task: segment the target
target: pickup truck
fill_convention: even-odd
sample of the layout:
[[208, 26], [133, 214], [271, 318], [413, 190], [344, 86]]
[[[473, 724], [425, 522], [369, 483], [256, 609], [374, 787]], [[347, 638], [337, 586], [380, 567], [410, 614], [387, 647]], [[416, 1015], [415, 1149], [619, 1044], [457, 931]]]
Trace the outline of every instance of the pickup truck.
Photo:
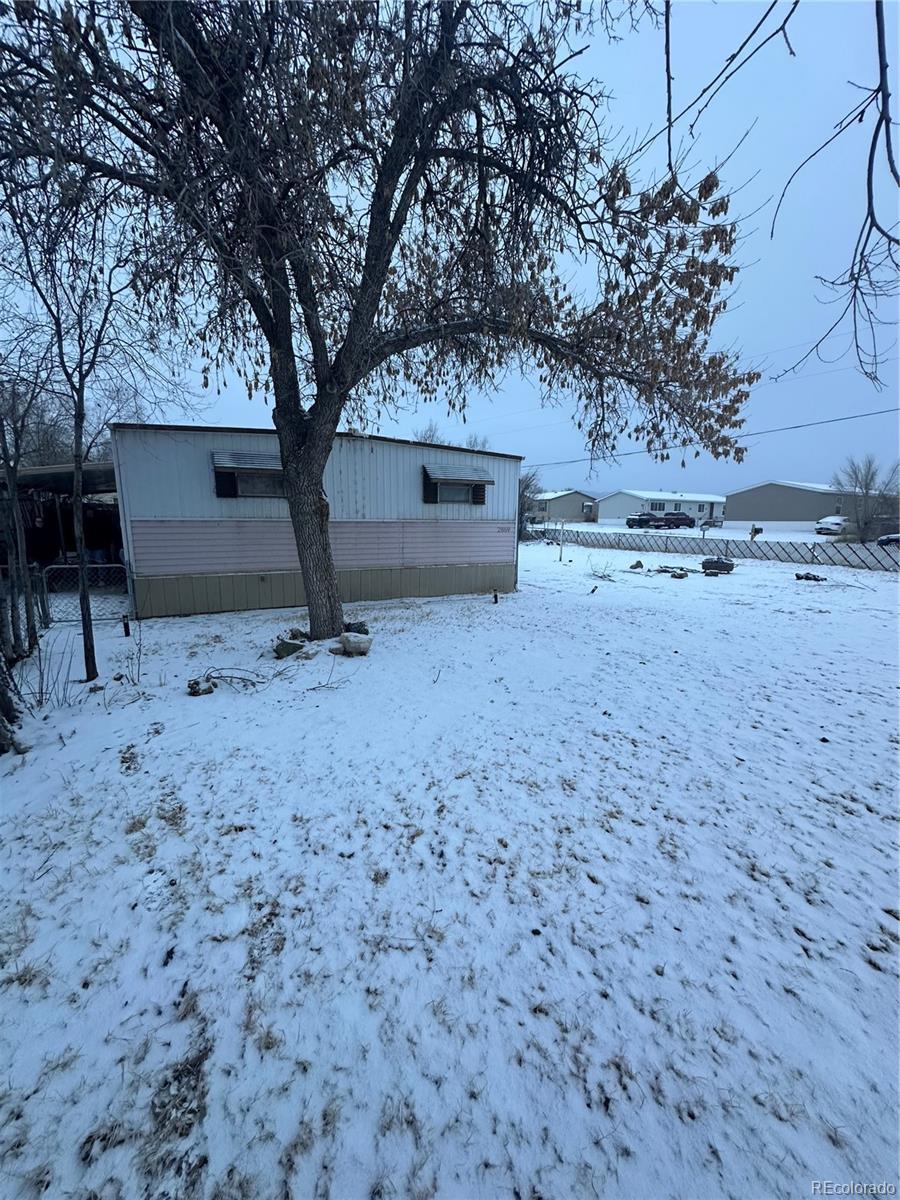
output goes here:
[[694, 528], [696, 524], [695, 518], [687, 513], [679, 511], [651, 514], [651, 518], [648, 524], [649, 528], [656, 529], [683, 528]]
[[626, 525], [629, 529], [650, 527], [651, 521], [655, 514], [647, 512], [633, 513], [626, 518]]

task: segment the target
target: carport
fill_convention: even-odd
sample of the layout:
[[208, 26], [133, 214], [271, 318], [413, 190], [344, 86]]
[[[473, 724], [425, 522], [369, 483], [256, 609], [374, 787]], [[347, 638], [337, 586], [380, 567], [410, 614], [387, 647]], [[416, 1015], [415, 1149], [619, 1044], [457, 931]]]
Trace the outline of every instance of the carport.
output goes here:
[[[72, 500], [74, 481], [74, 464], [69, 463], [20, 468], [18, 472], [18, 488], [24, 523], [29, 560], [38, 563], [42, 568], [58, 563], [65, 565], [73, 560], [75, 552]], [[122, 543], [117, 502], [114, 468], [111, 461], [86, 462], [82, 467], [86, 546], [92, 562], [120, 564]]]
[[[33, 587], [46, 621], [76, 621], [80, 619], [72, 495], [74, 484], [74, 464], [66, 463], [20, 468], [18, 472], [18, 489]], [[128, 592], [127, 574], [122, 555], [122, 540], [113, 463], [107, 460], [83, 464], [83, 508], [88, 587], [94, 619], [117, 619], [123, 612], [123, 601]], [[7, 546], [0, 542], [0, 554], [5, 565]]]

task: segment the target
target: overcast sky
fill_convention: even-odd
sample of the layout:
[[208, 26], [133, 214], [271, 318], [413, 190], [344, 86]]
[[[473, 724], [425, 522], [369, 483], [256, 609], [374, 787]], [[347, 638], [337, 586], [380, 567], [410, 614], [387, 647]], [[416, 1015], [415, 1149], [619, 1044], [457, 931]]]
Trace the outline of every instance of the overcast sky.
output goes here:
[[[771, 44], [725, 88], [706, 114], [691, 148], [691, 159], [703, 168], [731, 150], [753, 120], [757, 123], [728, 166], [726, 184], [743, 187], [731, 212], [756, 213], [743, 224], [739, 261], [745, 266], [718, 335], [722, 344], [740, 347], [764, 372], [746, 409], [746, 429], [753, 431], [894, 407], [898, 404], [896, 347], [889, 349], [885, 389], [877, 391], [841, 353], [849, 346], [849, 333], [828, 343], [830, 363], [813, 359], [797, 374], [772, 383], [772, 377], [795, 361], [833, 319], [815, 275], [834, 276], [846, 267], [865, 204], [865, 162], [871, 123], [855, 127], [804, 170], [792, 186], [772, 242], [768, 232], [775, 200], [793, 170], [860, 97], [847, 81], [871, 85], [875, 71], [873, 6], [860, 0], [806, 0], [789, 24], [795, 59], [781, 42]], [[406, 438], [433, 417], [445, 429], [448, 440], [463, 440], [469, 431], [486, 436], [492, 449], [523, 454], [529, 464], [540, 464], [544, 487], [584, 486], [597, 494], [623, 487], [725, 492], [771, 478], [825, 483], [848, 455], [875, 451], [885, 464], [898, 456], [898, 422], [896, 413], [750, 439], [744, 464], [716, 462], [706, 453], [683, 469], [677, 463], [657, 464], [643, 452], [591, 469], [588, 464], [542, 465], [585, 458], [586, 450], [566, 408], [542, 409], [531, 381], [512, 372], [491, 396], [471, 395], [465, 426], [434, 404], [384, 423], [377, 432]], [[627, 135], [656, 130], [665, 111], [662, 33], [647, 25], [613, 46], [599, 36], [582, 59], [582, 74], [593, 73], [613, 95], [609, 119]], [[675, 7], [672, 44], [676, 110], [714, 76], [763, 11], [761, 4], [681, 0]], [[270, 415], [261, 400], [249, 401], [241, 387], [231, 387], [203, 417], [208, 423], [270, 426]], [[887, 4], [888, 48], [897, 46], [897, 5]], [[887, 196], [888, 213], [897, 213], [897, 193]]]

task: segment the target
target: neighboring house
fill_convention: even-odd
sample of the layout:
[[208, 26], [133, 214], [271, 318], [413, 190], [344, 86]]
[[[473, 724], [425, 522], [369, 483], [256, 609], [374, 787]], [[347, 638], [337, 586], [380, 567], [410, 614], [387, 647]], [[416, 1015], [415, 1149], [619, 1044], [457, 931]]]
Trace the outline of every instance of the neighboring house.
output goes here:
[[[126, 559], [131, 569], [135, 612], [144, 617], [304, 605], [305, 597], [283, 483], [278, 441], [274, 432], [251, 429], [121, 424], [112, 427], [112, 446]], [[516, 526], [520, 457], [382, 438], [338, 434], [324, 474], [330, 509], [330, 538], [342, 596], [345, 601], [513, 590], [516, 584]]]
[[550, 523], [562, 521], [573, 522], [596, 522], [596, 503], [594, 497], [581, 491], [573, 490], [557, 491], [540, 493], [534, 497], [531, 516], [536, 523]]
[[771, 481], [730, 492], [727, 497], [727, 515], [729, 523], [754, 523], [764, 526], [781, 525], [794, 528], [811, 527], [819, 519], [827, 515], [844, 515], [850, 513], [844, 494], [828, 485], [779, 481]]
[[706, 520], [721, 520], [724, 514], [726, 498], [722, 495], [635, 490], [621, 490], [599, 497], [597, 501], [598, 519], [601, 523], [623, 523], [629, 515], [639, 512], [661, 513], [674, 511], [687, 513], [696, 519], [698, 526]]

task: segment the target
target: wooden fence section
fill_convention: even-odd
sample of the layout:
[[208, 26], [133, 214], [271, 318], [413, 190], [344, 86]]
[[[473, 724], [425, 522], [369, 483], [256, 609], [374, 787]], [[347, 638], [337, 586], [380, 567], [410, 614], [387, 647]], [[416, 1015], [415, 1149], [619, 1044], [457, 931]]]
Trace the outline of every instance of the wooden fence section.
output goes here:
[[[865, 569], [895, 571], [900, 570], [900, 553], [897, 546], [879, 547], [874, 543], [828, 542], [806, 543], [734, 539], [717, 536], [702, 537], [673, 534], [572, 530], [562, 529], [564, 543], [599, 549], [625, 549], [639, 552], [652, 552], [746, 559], [823, 566], [842, 566]], [[531, 540], [544, 540], [559, 544], [560, 527], [546, 527], [541, 532], [533, 531]]]

